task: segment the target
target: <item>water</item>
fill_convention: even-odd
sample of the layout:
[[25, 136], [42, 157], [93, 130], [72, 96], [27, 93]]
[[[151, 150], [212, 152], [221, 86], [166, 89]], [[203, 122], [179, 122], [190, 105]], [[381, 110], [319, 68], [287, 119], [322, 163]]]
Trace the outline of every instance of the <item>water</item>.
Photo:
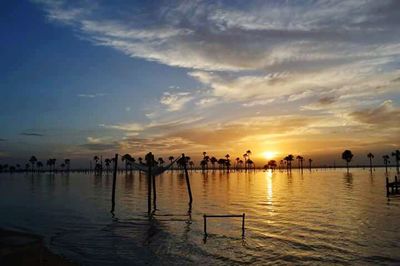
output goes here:
[[[120, 174], [117, 178], [117, 194], [115, 218], [110, 215], [112, 176], [97, 177], [84, 174], [57, 175], [5, 174], [0, 175], [0, 227], [34, 232], [44, 236], [50, 249], [84, 265], [181, 264], [228, 265], [239, 264], [342, 264], [377, 265], [400, 264], [400, 198], [386, 199], [384, 172], [379, 169], [371, 175], [368, 170], [354, 169], [351, 176], [346, 176], [343, 170], [329, 171], [320, 170], [301, 174], [295, 169], [291, 175], [281, 172], [222, 173], [217, 171], [206, 174], [191, 171], [190, 176], [194, 200], [191, 215], [188, 214], [188, 198], [184, 176], [176, 171], [164, 173], [156, 179], [158, 192], [156, 215], [150, 220], [147, 215], [146, 177], [137, 173], [130, 175]], [[246, 238], [241, 237], [241, 218], [209, 219], [208, 224], [208, 239], [203, 238], [203, 214], [240, 214], [246, 212]]]

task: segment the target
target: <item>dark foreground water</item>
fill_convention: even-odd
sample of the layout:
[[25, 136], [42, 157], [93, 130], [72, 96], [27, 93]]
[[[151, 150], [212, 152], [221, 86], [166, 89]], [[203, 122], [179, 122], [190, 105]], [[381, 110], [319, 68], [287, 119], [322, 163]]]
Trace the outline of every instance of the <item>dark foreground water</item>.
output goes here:
[[[33, 175], [29, 174], [0, 175], [0, 227], [33, 232], [45, 236], [50, 249], [84, 265], [198, 264], [211, 265], [255, 264], [322, 264], [393, 265], [400, 264], [400, 198], [386, 199], [384, 173], [379, 169], [371, 175], [368, 170], [353, 170], [351, 176], [344, 175], [344, 170], [305, 172], [301, 174], [295, 169], [291, 175], [281, 172], [222, 173], [217, 171], [204, 174], [197, 172], [190, 173], [194, 200], [191, 215], [188, 214], [188, 199], [184, 177], [176, 171], [166, 173], [156, 178], [158, 193], [156, 215], [150, 220], [147, 215], [147, 186], [146, 177], [137, 173], [130, 175], [120, 174], [117, 179], [117, 197], [115, 218], [109, 213], [112, 182], [112, 175], [95, 176], [82, 174]], [[210, 219], [208, 225], [209, 236], [204, 242], [203, 231], [203, 214], [240, 214], [246, 212], [246, 237], [241, 239], [241, 222], [239, 218]]]

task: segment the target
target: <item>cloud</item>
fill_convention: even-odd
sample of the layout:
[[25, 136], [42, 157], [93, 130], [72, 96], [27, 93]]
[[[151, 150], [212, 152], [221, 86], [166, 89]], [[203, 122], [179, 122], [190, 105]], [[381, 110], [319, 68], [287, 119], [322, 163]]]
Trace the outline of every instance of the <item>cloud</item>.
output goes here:
[[184, 105], [190, 101], [195, 97], [191, 96], [189, 92], [178, 92], [174, 93], [168, 92], [164, 92], [164, 93], [161, 99], [160, 98], [160, 103], [167, 106], [167, 110], [170, 111], [178, 111], [182, 109]]
[[250, 107], [262, 105], [267, 105], [274, 102], [276, 100], [272, 98], [271, 99], [259, 100], [250, 101], [242, 104], [242, 106], [246, 107]]
[[202, 108], [209, 107], [217, 103], [217, 99], [215, 98], [204, 98], [200, 99], [197, 103], [196, 101], [196, 105], [202, 107]]
[[42, 137], [45, 135], [38, 133], [25, 132], [21, 132], [23, 133], [20, 133], [20, 135], [27, 136]]
[[83, 98], [93, 98], [102, 97], [106, 95], [105, 93], [98, 93], [94, 94], [79, 94], [76, 96]]
[[98, 125], [105, 128], [114, 129], [115, 129], [123, 131], [128, 131], [139, 132], [143, 130], [144, 128], [142, 124], [138, 123], [126, 123], [122, 124], [110, 125], [102, 124]]
[[400, 128], [398, 124], [400, 120], [400, 108], [393, 105], [393, 102], [390, 100], [385, 100], [382, 104], [375, 108], [370, 108], [357, 111], [350, 113], [350, 116], [361, 123], [377, 125], [386, 125], [386, 126], [391, 124], [393, 127]]
[[0, 138], [0, 142], [8, 141], [6, 139]]
[[116, 151], [120, 149], [120, 147], [119, 143], [88, 143], [80, 145], [80, 147], [91, 151], [100, 151], [104, 152], [111, 151]]
[[[172, 85], [161, 95], [155, 96], [159, 103], [152, 102], [152, 109], [145, 110], [147, 122], [114, 123], [109, 125], [101, 124], [102, 129], [118, 131], [124, 137], [116, 144], [108, 140], [96, 142], [96, 138], [88, 140], [87, 147], [108, 148], [100, 145], [118, 145], [137, 149], [156, 148], [156, 143], [162, 143], [162, 148], [179, 150], [180, 145], [202, 149], [206, 145], [217, 147], [274, 141], [284, 146], [288, 143], [307, 148], [312, 143], [325, 147], [327, 137], [334, 147], [341, 147], [349, 135], [357, 137], [352, 143], [361, 147], [367, 143], [396, 143], [398, 112], [398, 91], [400, 48], [400, 17], [398, 13], [400, 1], [350, 0], [327, 1], [323, 0], [304, 1], [300, 4], [294, 1], [247, 1], [239, 4], [231, 1], [168, 1], [152, 5], [138, 3], [134, 6], [109, 4], [99, 1], [90, 2], [46, 1], [36, 1], [43, 8], [52, 23], [61, 23], [73, 29], [79, 37], [97, 45], [109, 47], [129, 56], [184, 69], [195, 84], [191, 90]], [[80, 97], [93, 98], [102, 95], [82, 93]], [[385, 127], [378, 130], [375, 126], [383, 123]], [[364, 136], [367, 129], [373, 140]], [[389, 98], [393, 101], [381, 103]]]
[[[213, 96], [229, 101], [251, 100], [246, 105], [261, 105], [269, 99], [284, 96], [291, 102], [311, 96], [310, 92], [316, 89], [339, 89], [349, 84], [361, 85], [363, 79], [367, 76], [379, 86], [385, 86], [388, 81], [398, 77], [398, 70], [395, 63], [400, 57], [400, 19], [394, 11], [400, 6], [398, 1], [360, 1], [352, 0], [329, 2], [322, 0], [304, 1], [301, 5], [293, 2], [250, 1], [245, 4], [237, 5], [228, 1], [212, 2], [203, 1], [164, 3], [157, 5], [137, 5], [126, 8], [116, 5], [103, 5], [100, 1], [93, 5], [63, 1], [37, 1], [46, 11], [51, 21], [62, 23], [74, 28], [80, 35], [97, 45], [104, 45], [121, 51], [130, 56], [159, 62], [167, 65], [195, 69], [188, 74], [210, 89]], [[190, 96], [183, 93], [165, 92], [160, 101], [171, 112], [181, 110], [195, 95]], [[385, 73], [397, 75], [383, 75], [383, 68]], [[359, 86], [359, 90], [366, 90]]]
[[73, 27], [96, 44], [112, 47], [134, 57], [139, 57], [169, 65], [206, 70], [236, 70], [260, 69], [287, 61], [311, 61], [323, 59], [341, 59], [365, 55], [398, 54], [394, 47], [385, 46], [381, 44], [396, 44], [399, 18], [393, 11], [400, 7], [397, 1], [338, 1], [331, 3], [320, 1], [306, 1], [300, 5], [288, 2], [276, 3], [272, 1], [260, 2], [249, 2], [243, 7], [226, 1], [216, 2], [189, 2], [163, 3], [156, 7], [152, 5], [141, 5], [125, 9], [116, 5], [103, 5], [99, 2], [93, 5], [83, 3], [40, 1], [50, 19]]

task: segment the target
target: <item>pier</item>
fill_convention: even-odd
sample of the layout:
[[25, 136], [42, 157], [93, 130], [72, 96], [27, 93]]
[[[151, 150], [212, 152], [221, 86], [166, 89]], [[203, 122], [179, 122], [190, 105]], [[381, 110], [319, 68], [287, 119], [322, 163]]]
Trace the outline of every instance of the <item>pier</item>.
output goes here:
[[242, 218], [242, 237], [246, 236], [245, 235], [245, 213], [243, 213], [239, 215], [208, 215], [204, 214], [203, 216], [204, 224], [204, 236], [207, 237], [207, 218]]

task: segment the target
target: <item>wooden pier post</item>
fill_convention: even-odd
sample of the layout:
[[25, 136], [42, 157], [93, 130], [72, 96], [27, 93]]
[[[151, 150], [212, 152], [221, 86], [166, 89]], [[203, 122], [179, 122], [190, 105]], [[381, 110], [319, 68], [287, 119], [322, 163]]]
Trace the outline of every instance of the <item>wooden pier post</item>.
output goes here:
[[117, 172], [118, 160], [118, 154], [115, 154], [114, 163], [113, 179], [112, 194], [112, 206], [111, 213], [114, 213], [115, 207], [115, 197], [116, 181]]
[[187, 168], [187, 163], [186, 159], [185, 154], [182, 154], [183, 161], [184, 161], [183, 165], [184, 167], [185, 177], [187, 185], [187, 187], [189, 195], [189, 203], [190, 207], [192, 205], [192, 201], [193, 201], [191, 189], [189, 176]]
[[154, 175], [152, 175], [152, 179], [153, 191], [153, 202], [154, 210], [156, 210], [156, 197], [157, 199], [156, 194], [156, 184], [155, 180], [156, 176]]
[[245, 235], [245, 213], [241, 214], [243, 215], [242, 218], [242, 237], [246, 236]]
[[151, 174], [152, 176], [151, 169], [151, 165], [149, 165], [148, 170], [148, 183], [147, 181], [148, 185], [148, 214], [152, 213], [151, 212], [151, 192], [152, 190], [151, 185], [152, 187], [151, 180]]
[[388, 197], [390, 193], [389, 184], [389, 180], [387, 176], [386, 178], [386, 189], [387, 195]]
[[207, 221], [205, 213], [203, 216], [204, 226], [204, 235], [207, 236]]

